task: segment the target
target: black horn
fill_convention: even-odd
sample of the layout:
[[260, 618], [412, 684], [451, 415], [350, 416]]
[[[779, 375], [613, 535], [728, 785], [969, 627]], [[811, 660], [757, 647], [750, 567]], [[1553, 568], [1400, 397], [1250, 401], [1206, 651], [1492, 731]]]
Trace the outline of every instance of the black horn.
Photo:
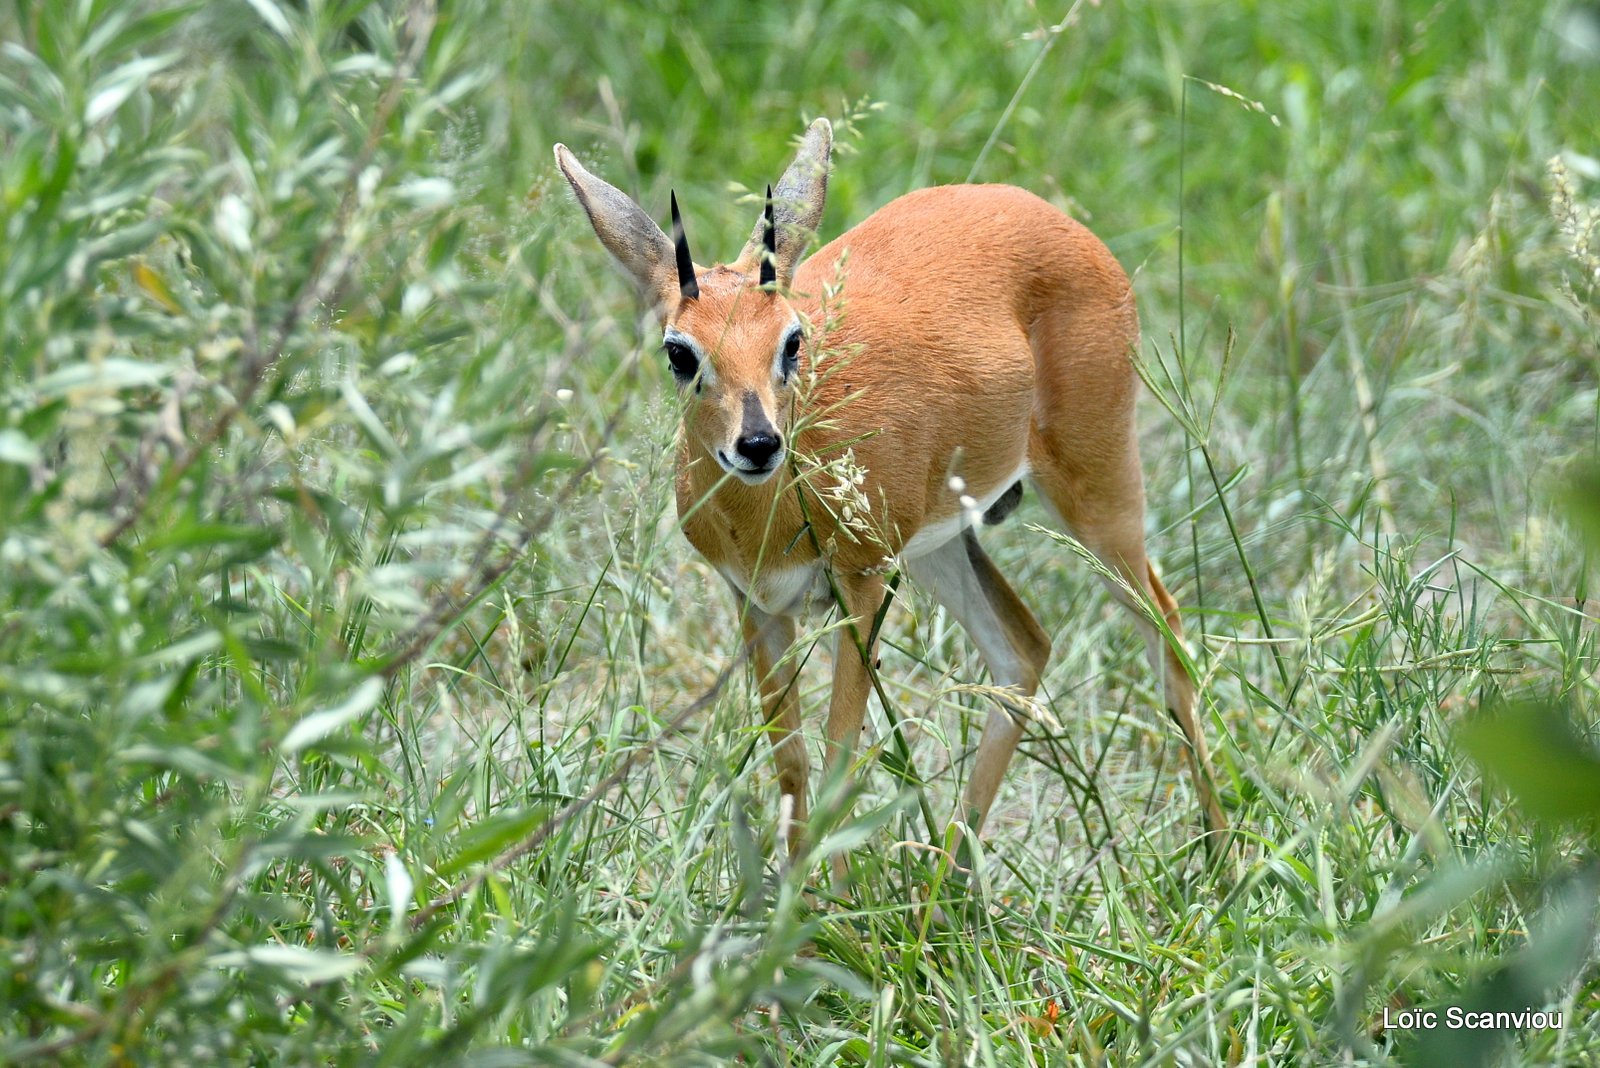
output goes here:
[[683, 299], [696, 299], [700, 294], [674, 191], [671, 194], [671, 212], [672, 234], [675, 248], [680, 293]]
[[775, 284], [776, 280], [775, 266], [776, 262], [776, 239], [771, 184], [767, 188], [764, 216], [764, 234], [763, 243], [764, 249], [760, 266], [759, 281], [762, 286]]

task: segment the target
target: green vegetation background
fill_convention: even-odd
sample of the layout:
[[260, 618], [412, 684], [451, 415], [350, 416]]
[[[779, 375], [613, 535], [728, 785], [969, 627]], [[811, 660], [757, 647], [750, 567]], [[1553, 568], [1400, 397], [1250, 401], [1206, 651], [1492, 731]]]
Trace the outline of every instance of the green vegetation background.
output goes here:
[[[1600, 10], [1591, 3], [866, 3], [682, 3], [15, 0], [0, 9], [0, 1054], [5, 1063], [672, 1064], [1570, 1064], [1600, 1056], [1594, 964], [1595, 622], [1590, 570], [1566, 520], [1595, 521], [1600, 263]], [[807, 119], [832, 117], [840, 140], [823, 233], [830, 237], [905, 190], [966, 179], [1020, 183], [1088, 222], [1137, 276], [1151, 392], [1144, 419], [1152, 549], [1183, 605], [1238, 841], [1212, 866], [1135, 634], [1031, 504], [990, 543], [1057, 640], [1048, 723], [1035, 725], [997, 811], [980, 871], [958, 889], [915, 814], [950, 816], [985, 701], [982, 669], [947, 619], [908, 586], [886, 620], [885, 689], [908, 728], [923, 797], [868, 760], [858, 792], [822, 783], [820, 856], [849, 853], [850, 901], [805, 898], [810, 867], [781, 864], [767, 758], [721, 585], [674, 531], [668, 493], [675, 401], [648, 329], [553, 172], [557, 139], [660, 217], [674, 187], [701, 259], [731, 257]], [[1385, 1006], [1559, 1009], [1566, 1028], [1497, 1038], [1383, 1032]], [[825, 699], [821, 618], [805, 642], [807, 708]]]

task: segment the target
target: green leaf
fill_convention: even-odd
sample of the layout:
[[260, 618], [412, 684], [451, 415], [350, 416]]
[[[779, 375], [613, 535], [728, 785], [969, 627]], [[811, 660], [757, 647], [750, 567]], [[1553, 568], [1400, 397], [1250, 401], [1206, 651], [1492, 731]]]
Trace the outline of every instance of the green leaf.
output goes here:
[[549, 818], [548, 806], [539, 806], [498, 814], [476, 824], [460, 837], [461, 847], [454, 855], [440, 861], [437, 868], [443, 875], [453, 875], [492, 858], [531, 833]]
[[33, 442], [24, 434], [13, 428], [0, 429], [0, 462], [22, 466], [30, 466], [39, 462], [40, 454]]
[[81, 262], [83, 270], [87, 271], [102, 262], [119, 259], [144, 249], [165, 231], [168, 222], [162, 217], [150, 217], [110, 232], [90, 242], [80, 250], [74, 262]]
[[818, 857], [830, 857], [837, 854], [848, 854], [859, 848], [898, 814], [907, 809], [914, 803], [915, 795], [911, 790], [904, 790], [895, 799], [863, 815], [855, 817], [824, 835], [814, 850]]
[[167, 377], [170, 369], [156, 364], [120, 357], [113, 357], [102, 360], [69, 364], [39, 379], [34, 385], [34, 391], [40, 398], [50, 398], [80, 389], [116, 390], [154, 387]]
[[397, 194], [410, 202], [413, 206], [424, 209], [434, 209], [449, 204], [456, 196], [456, 190], [452, 182], [442, 177], [417, 177], [405, 181], [399, 184], [396, 190]]
[[172, 64], [177, 57], [176, 52], [163, 55], [135, 59], [119, 67], [96, 83], [91, 92], [91, 96], [85, 112], [85, 120], [91, 124], [110, 116], [136, 91], [148, 82], [151, 77]]
[[265, 23], [275, 32], [286, 39], [292, 37], [292, 27], [287, 17], [279, 6], [271, 0], [246, 0], [250, 5], [260, 16]]
[[190, 634], [130, 662], [137, 670], [149, 670], [173, 664], [187, 663], [213, 653], [223, 646], [222, 636], [217, 630], [201, 630]]
[[291, 945], [274, 944], [219, 954], [211, 958], [208, 963], [212, 968], [249, 968], [253, 966], [265, 966], [281, 972], [287, 977], [309, 985], [340, 980], [356, 974], [366, 966], [366, 961], [357, 956]]
[[226, 782], [244, 781], [239, 771], [189, 746], [135, 744], [122, 749], [114, 755], [118, 765], [135, 766], [147, 764], [186, 774], [200, 781], [216, 780]]
[[347, 700], [336, 706], [310, 713], [294, 725], [283, 739], [282, 748], [285, 753], [293, 754], [324, 739], [373, 707], [383, 692], [385, 682], [379, 677], [373, 676], [364, 680]]
[[415, 887], [415, 883], [403, 861], [397, 853], [388, 853], [385, 862], [385, 876], [392, 922], [398, 928], [403, 924], [411, 906]]
[[231, 545], [248, 548], [253, 556], [264, 553], [277, 544], [278, 533], [270, 528], [235, 524], [198, 522], [186, 522], [152, 534], [145, 544], [149, 551]]
[[203, 8], [203, 0], [190, 0], [161, 10], [135, 15], [133, 4], [115, 11], [92, 32], [83, 44], [81, 52], [84, 56], [97, 58], [113, 56], [131, 52], [171, 31], [181, 22]]
[[252, 232], [254, 228], [254, 216], [250, 208], [240, 196], [229, 194], [221, 198], [213, 215], [213, 224], [219, 236], [237, 251], [248, 254], [253, 247]]
[[1600, 467], [1590, 466], [1579, 469], [1566, 496], [1572, 522], [1591, 551], [1600, 555]]
[[1457, 735], [1462, 745], [1490, 778], [1507, 788], [1527, 812], [1536, 818], [1561, 821], [1600, 815], [1600, 756], [1574, 731], [1569, 720], [1555, 708], [1535, 701], [1508, 706], [1489, 716], [1463, 726]]

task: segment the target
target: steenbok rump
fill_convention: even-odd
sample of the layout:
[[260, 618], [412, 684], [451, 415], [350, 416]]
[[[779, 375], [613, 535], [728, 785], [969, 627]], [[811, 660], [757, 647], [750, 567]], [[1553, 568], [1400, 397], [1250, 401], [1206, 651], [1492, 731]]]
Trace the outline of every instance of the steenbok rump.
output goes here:
[[[966, 786], [963, 816], [974, 832], [982, 828], [1052, 650], [1050, 638], [981, 548], [974, 529], [980, 514], [995, 523], [1016, 506], [1026, 477], [1067, 530], [1161, 614], [1174, 637], [1183, 634], [1177, 607], [1146, 558], [1143, 485], [1134, 422], [1138, 322], [1130, 283], [1114, 257], [1086, 228], [1028, 191], [1001, 184], [927, 188], [898, 198], [800, 262], [824, 208], [832, 129], [821, 119], [812, 124], [741, 254], [732, 264], [694, 265], [673, 198], [671, 238], [633, 200], [586, 170], [563, 144], [554, 156], [601, 242], [638, 285], [663, 329], [663, 350], [684, 402], [677, 448], [676, 499], [684, 533], [734, 589], [758, 677], [782, 792], [792, 804], [794, 848], [804, 836], [808, 764], [789, 648], [806, 605], [838, 603], [847, 619], [836, 652], [826, 731], [828, 761], [849, 760], [873, 683], [873, 625], [896, 561], [964, 626], [998, 686], [1016, 695], [989, 714]], [[1189, 768], [1210, 830], [1225, 828], [1187, 672], [1158, 629], [1115, 583], [1112, 591], [1135, 611], [1171, 715], [1185, 735]]]

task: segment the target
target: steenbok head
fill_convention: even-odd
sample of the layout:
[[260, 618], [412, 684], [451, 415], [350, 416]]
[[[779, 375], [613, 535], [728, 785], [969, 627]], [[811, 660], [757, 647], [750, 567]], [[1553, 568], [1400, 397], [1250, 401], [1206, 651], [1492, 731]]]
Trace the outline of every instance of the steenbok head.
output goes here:
[[685, 402], [685, 430], [722, 469], [750, 486], [768, 480], [783, 464], [808, 325], [787, 296], [800, 257], [823, 212], [832, 129], [820, 118], [810, 126], [797, 156], [775, 189], [768, 188], [764, 209], [745, 247], [734, 262], [703, 268], [694, 265], [674, 194], [671, 207], [673, 233], [670, 238], [632, 199], [586, 170], [563, 144], [555, 146], [556, 159], [600, 239], [656, 311], [662, 329], [663, 353]]

